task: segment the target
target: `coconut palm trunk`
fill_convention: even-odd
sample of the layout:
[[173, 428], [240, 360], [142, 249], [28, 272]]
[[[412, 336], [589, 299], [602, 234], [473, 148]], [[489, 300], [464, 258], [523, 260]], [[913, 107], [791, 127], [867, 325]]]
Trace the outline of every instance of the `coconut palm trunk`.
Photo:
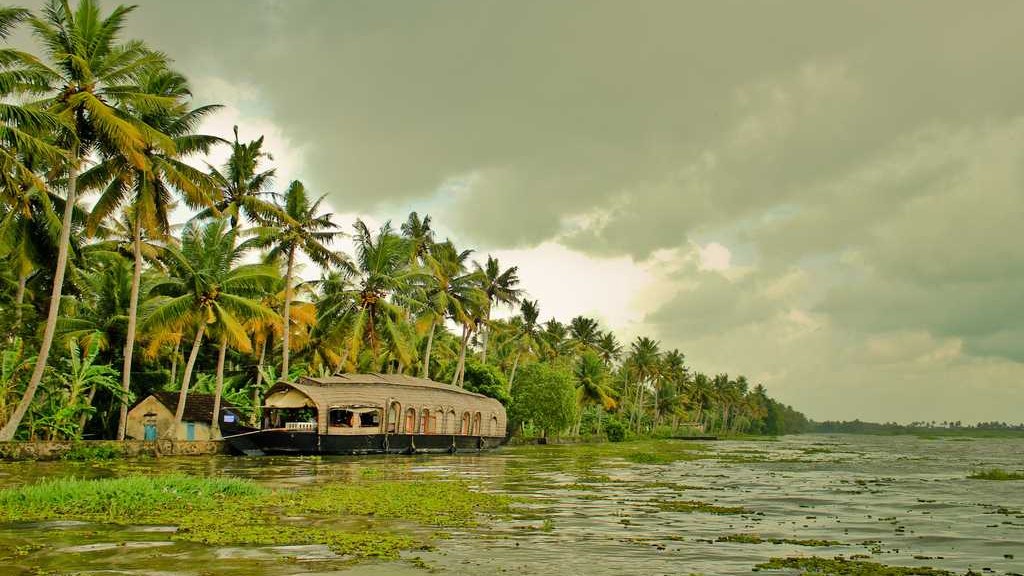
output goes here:
[[468, 327], [463, 324], [463, 331], [458, 363], [452, 382], [452, 385], [461, 385], [461, 376], [464, 369], [466, 349], [468, 344], [469, 334]]
[[252, 423], [255, 427], [259, 421], [260, 403], [263, 374], [262, 372], [265, 360], [265, 355], [267, 344], [267, 338], [264, 338], [260, 345], [260, 350], [257, 367], [257, 372], [255, 385], [253, 389], [253, 402]]
[[[126, 338], [124, 350], [124, 359], [122, 371], [122, 387], [125, 399], [129, 398], [133, 352], [136, 336], [137, 314], [142, 268], [141, 237], [141, 218], [140, 211], [136, 209], [133, 237], [133, 248], [134, 266], [130, 292]], [[126, 432], [128, 405], [126, 401], [122, 401], [120, 407], [117, 440], [124, 440]]]
[[177, 382], [177, 375], [178, 359], [180, 352], [180, 347], [181, 343], [179, 337], [175, 344], [172, 357], [170, 372], [170, 383], [174, 386]]
[[488, 304], [485, 315], [485, 329], [481, 332], [482, 339], [481, 362], [486, 364], [487, 360], [487, 352], [489, 339], [491, 310], [490, 304]]
[[435, 320], [431, 320], [425, 352], [423, 366], [422, 377], [429, 379], [429, 369], [433, 338], [436, 324]]
[[181, 424], [183, 417], [192, 373], [201, 345], [203, 334], [205, 329], [205, 325], [201, 319], [198, 323], [198, 327], [191, 352], [185, 367], [178, 402], [176, 409], [174, 426], [172, 431], [173, 439], [177, 439], [178, 430]]
[[521, 353], [517, 352], [517, 353], [514, 359], [509, 378], [509, 384], [510, 389], [514, 381], [515, 376], [518, 364], [520, 359]]
[[219, 348], [216, 371], [216, 385], [212, 418], [211, 423], [211, 439], [220, 439], [221, 435], [219, 425], [219, 415], [223, 388], [225, 360], [227, 347], [227, 338], [222, 336]]
[[44, 373], [53, 340], [60, 307], [64, 279], [70, 246], [70, 237], [72, 225], [72, 215], [75, 204], [78, 174], [80, 159], [77, 145], [72, 150], [72, 158], [68, 171], [67, 194], [58, 246], [58, 254], [47, 318], [35, 367], [21, 400], [9, 419], [0, 431], [0, 441], [12, 441], [19, 426], [33, 400]]
[[290, 311], [292, 295], [292, 278], [294, 263], [294, 248], [288, 254], [287, 265], [285, 279], [285, 291], [283, 311], [282, 348], [282, 370], [281, 377], [286, 381], [290, 381], [289, 374], [290, 332]]

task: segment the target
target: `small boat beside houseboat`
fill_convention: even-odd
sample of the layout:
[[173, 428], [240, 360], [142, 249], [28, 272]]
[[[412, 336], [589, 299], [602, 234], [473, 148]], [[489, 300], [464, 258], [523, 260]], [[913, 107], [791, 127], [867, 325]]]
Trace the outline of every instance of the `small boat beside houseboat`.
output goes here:
[[233, 450], [250, 455], [277, 454], [397, 454], [473, 452], [497, 447], [506, 441], [507, 419], [505, 409], [497, 400], [450, 385], [403, 375], [368, 373], [315, 378], [304, 377], [295, 382], [278, 382], [266, 393], [261, 429], [225, 437]]

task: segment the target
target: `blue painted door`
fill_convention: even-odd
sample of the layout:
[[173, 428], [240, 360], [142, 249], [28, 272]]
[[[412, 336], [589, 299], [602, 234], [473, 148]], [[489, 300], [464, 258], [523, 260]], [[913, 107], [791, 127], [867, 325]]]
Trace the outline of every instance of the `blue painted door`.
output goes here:
[[195, 422], [187, 422], [187, 441], [195, 441]]
[[155, 424], [144, 424], [144, 441], [156, 441], [157, 437], [157, 430]]

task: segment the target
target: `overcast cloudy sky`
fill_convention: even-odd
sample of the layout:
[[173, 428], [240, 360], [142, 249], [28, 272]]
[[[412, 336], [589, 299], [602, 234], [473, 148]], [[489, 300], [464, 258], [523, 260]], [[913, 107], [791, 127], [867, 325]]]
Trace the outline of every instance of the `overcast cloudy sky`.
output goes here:
[[345, 217], [402, 220], [411, 209], [432, 214], [444, 234], [521, 267], [525, 286], [548, 316], [594, 315], [625, 338], [645, 333], [683, 351], [696, 369], [744, 374], [815, 418], [1021, 420], [1024, 398], [1024, 252], [1020, 232], [1024, 204], [1024, 3], [1013, 0], [966, 4], [959, 1], [561, 1], [314, 2], [309, 0], [143, 1], [127, 32], [167, 52], [193, 81], [198, 99], [228, 106], [207, 128], [226, 136], [237, 122], [245, 139], [265, 134], [284, 179], [301, 178]]

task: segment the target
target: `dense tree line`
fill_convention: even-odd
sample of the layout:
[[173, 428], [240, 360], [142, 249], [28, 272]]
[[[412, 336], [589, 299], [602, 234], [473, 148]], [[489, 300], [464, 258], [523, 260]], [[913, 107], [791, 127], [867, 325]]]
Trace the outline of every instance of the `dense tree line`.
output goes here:
[[[804, 429], [803, 415], [769, 398], [761, 385], [751, 386], [746, 378], [694, 373], [679, 350], [662, 350], [658, 342], [643, 336], [625, 345], [590, 317], [541, 321], [540, 305], [523, 292], [516, 269], [436, 237], [430, 217], [412, 213], [399, 227], [387, 222], [375, 230], [358, 220], [351, 231], [343, 231], [300, 180], [280, 186], [261, 137], [251, 141], [201, 134], [199, 126], [218, 106], [193, 103], [188, 79], [173, 70], [169, 58], [138, 40], [122, 40], [123, 25], [135, 8], [119, 6], [104, 15], [96, 0], [50, 1], [40, 12], [0, 7], [0, 35], [5, 39], [17, 26], [29, 26], [38, 42], [38, 55], [5, 46], [0, 52], [0, 187], [0, 327], [5, 335], [0, 370], [0, 439], [31, 438], [124, 437], [127, 406], [134, 400], [158, 389], [179, 391], [179, 422], [190, 390], [209, 392], [256, 416], [263, 392], [276, 380], [357, 371], [398, 373], [438, 379], [492, 396], [507, 404], [520, 430], [551, 434], [600, 432], [605, 422], [639, 433], [675, 429], [692, 422], [711, 432], [787, 433]], [[176, 206], [186, 206], [194, 216], [179, 230], [169, 219]], [[212, 166], [202, 161], [219, 146], [230, 152], [224, 165]], [[355, 250], [349, 255], [331, 247], [342, 234], [349, 235]], [[320, 269], [317, 281], [304, 280], [299, 268], [309, 262]]]
[[943, 432], [1017, 432], [1024, 433], [1024, 423], [1014, 424], [1003, 422], [981, 422], [973, 424], [965, 424], [961, 421], [917, 421], [906, 424], [900, 424], [895, 422], [879, 423], [855, 420], [851, 421], [830, 421], [812, 422], [808, 430], [821, 433], [876, 434], [917, 434]]

